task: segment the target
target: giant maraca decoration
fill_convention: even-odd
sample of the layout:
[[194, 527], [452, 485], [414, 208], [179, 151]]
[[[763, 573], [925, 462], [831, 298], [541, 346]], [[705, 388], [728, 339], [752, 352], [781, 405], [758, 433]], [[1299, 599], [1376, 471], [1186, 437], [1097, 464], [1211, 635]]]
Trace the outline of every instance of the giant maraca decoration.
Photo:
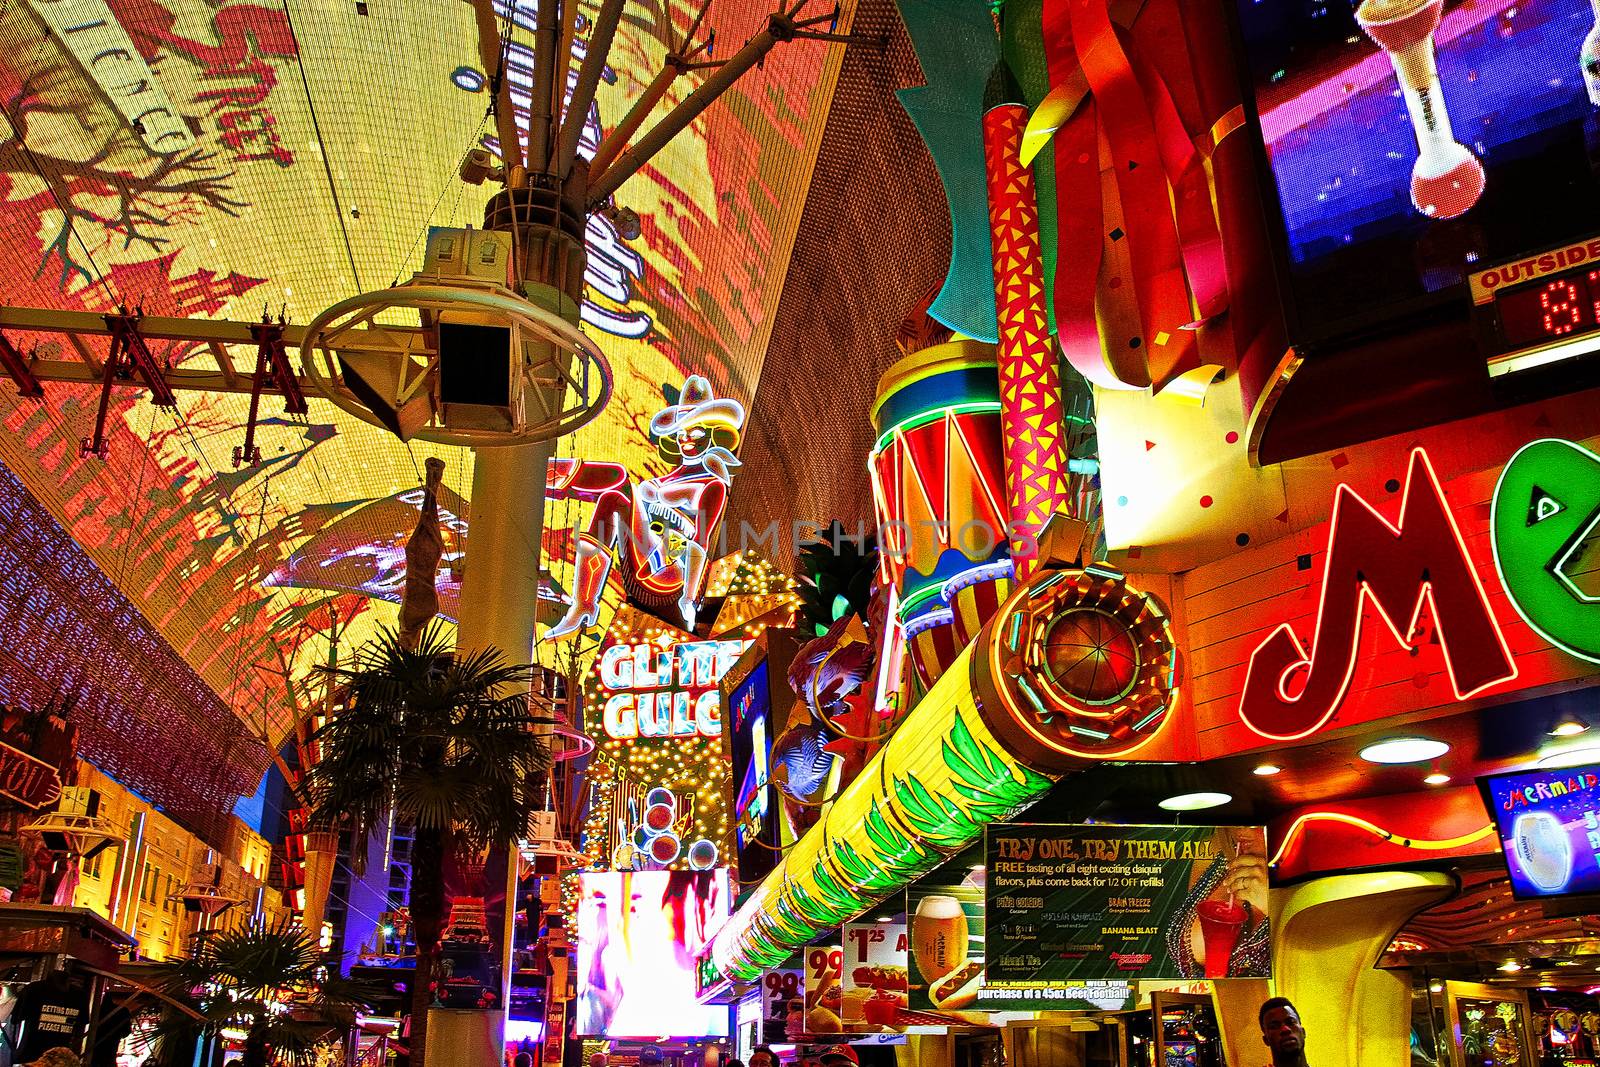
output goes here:
[[1480, 163], [1467, 148], [1455, 140], [1439, 80], [1433, 36], [1441, 18], [1442, 0], [1364, 0], [1354, 15], [1359, 25], [1388, 55], [1394, 66], [1415, 134], [1419, 154], [1412, 171], [1411, 192], [1413, 203], [1422, 214], [1435, 218], [1452, 218], [1463, 214], [1476, 203], [1485, 186], [1485, 173]]

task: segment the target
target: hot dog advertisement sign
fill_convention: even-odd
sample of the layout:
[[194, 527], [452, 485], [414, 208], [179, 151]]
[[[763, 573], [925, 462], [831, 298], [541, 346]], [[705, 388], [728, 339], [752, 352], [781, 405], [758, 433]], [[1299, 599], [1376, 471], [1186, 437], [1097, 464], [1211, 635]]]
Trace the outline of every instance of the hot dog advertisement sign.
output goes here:
[[985, 897], [986, 875], [984, 849], [980, 843], [961, 853], [908, 889], [906, 910], [909, 928], [909, 1005], [912, 1011], [933, 1011], [962, 1022], [980, 1023], [989, 1011], [1021, 1011], [1060, 1007], [1076, 996], [1067, 983], [1059, 983], [1047, 994], [988, 987], [985, 983], [986, 906]]

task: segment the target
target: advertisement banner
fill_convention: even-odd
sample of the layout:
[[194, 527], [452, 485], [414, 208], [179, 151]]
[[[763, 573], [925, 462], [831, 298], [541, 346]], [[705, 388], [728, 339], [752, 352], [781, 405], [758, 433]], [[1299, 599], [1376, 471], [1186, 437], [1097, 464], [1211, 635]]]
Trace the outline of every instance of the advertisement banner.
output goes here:
[[804, 1032], [805, 1001], [803, 995], [803, 970], [786, 968], [768, 970], [763, 973], [760, 998], [761, 1012], [759, 1044], [786, 1043], [791, 1021], [796, 1035]]
[[1255, 827], [1212, 827], [996, 824], [988, 827], [986, 841], [986, 989], [1039, 1007], [1108, 1010], [1132, 1005], [1131, 983], [1139, 979], [1270, 977], [1265, 830]]
[[899, 1015], [908, 1005], [908, 949], [906, 924], [899, 922], [854, 922], [843, 926], [842, 1026], [849, 1033], [882, 1033], [900, 1025]]
[[1506, 857], [1514, 897], [1521, 899], [1600, 892], [1600, 820], [1595, 817], [1600, 804], [1600, 766], [1582, 766], [1485, 777], [1479, 781]]
[[728, 917], [729, 892], [726, 868], [704, 872], [670, 871], [586, 873], [579, 876], [577, 1034], [612, 1038], [719, 1037], [727, 1035], [727, 1012], [724, 1006], [700, 1004], [696, 994], [696, 959], [714, 930]]
[[778, 795], [771, 781], [770, 755], [775, 732], [771, 704], [768, 662], [762, 660], [732, 689], [723, 717], [729, 733], [732, 762], [732, 805], [735, 828], [736, 863], [741, 882], [754, 883], [771, 871], [781, 850], [778, 831]]
[[806, 1035], [830, 1035], [842, 1033], [842, 988], [843, 952], [836, 934], [832, 943], [818, 943], [808, 946], [804, 952], [804, 986], [805, 990], [803, 1028], [799, 1035], [790, 1029], [790, 1041], [807, 1040]]
[[948, 1018], [968, 1022], [983, 1018], [978, 1013], [996, 1011], [1023, 1011], [1057, 1007], [1075, 995], [1070, 992], [1074, 987], [1064, 983], [1054, 990], [1011, 990], [985, 985], [986, 872], [982, 845], [967, 850], [906, 890], [909, 925], [909, 1007], [913, 1012], [962, 1013]]

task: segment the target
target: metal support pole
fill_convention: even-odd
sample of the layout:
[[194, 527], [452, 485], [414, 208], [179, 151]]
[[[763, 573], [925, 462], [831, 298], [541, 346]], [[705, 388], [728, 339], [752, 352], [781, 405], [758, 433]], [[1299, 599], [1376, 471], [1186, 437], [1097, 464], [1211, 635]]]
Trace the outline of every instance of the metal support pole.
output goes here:
[[788, 10], [781, 10], [769, 15], [766, 26], [640, 139], [601, 173], [591, 176], [588, 203], [591, 210], [606, 201], [620, 185], [652, 159], [669, 141], [680, 133], [742, 76], [762, 61], [779, 41], [792, 40], [800, 29], [828, 21], [834, 17], [833, 13], [797, 22], [795, 16], [804, 5], [803, 0]]
[[537, 21], [535, 39], [534, 72], [530, 113], [529, 147], [527, 157], [530, 166], [543, 166], [549, 157], [550, 140], [553, 121], [556, 88], [554, 84], [555, 56], [559, 40], [560, 0], [539, 0], [537, 8]]
[[0, 369], [10, 376], [17, 386], [19, 396], [39, 400], [44, 394], [42, 385], [29, 366], [27, 358], [20, 353], [9, 339], [0, 333]]
[[475, 0], [473, 7], [477, 30], [480, 61], [484, 64], [486, 74], [493, 80], [496, 129], [500, 142], [502, 163], [509, 181], [512, 168], [523, 164], [520, 138], [517, 128], [508, 80], [505, 76], [500, 37], [496, 27], [492, 0]]
[[581, 134], [603, 70], [626, 0], [604, 0], [590, 36], [588, 46], [561, 129], [559, 143], [551, 171], [558, 177], [565, 177], [573, 165]]
[[590, 163], [591, 173], [600, 173], [627, 147], [632, 136], [664, 96], [683, 69], [669, 57], [666, 65], [659, 71], [624, 117], [603, 140]]

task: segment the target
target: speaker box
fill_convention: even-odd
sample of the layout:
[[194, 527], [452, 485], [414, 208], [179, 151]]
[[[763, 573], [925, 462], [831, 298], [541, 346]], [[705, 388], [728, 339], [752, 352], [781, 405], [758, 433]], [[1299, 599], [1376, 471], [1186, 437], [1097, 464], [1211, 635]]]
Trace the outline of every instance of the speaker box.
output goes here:
[[514, 427], [514, 393], [512, 330], [506, 326], [448, 321], [438, 323], [440, 362], [439, 394], [446, 426], [455, 429], [510, 430]]

